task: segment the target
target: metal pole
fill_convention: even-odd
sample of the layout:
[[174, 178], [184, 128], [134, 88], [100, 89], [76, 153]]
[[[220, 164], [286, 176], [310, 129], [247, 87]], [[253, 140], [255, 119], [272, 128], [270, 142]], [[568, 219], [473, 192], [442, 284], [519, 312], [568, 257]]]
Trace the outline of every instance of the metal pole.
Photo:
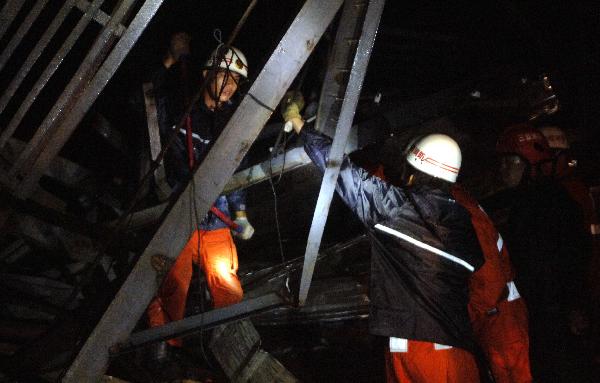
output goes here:
[[371, 0], [368, 7], [363, 28], [345, 94], [336, 131], [330, 152], [328, 164], [323, 179], [309, 234], [299, 293], [299, 304], [304, 306], [307, 298], [327, 216], [334, 191], [344, 153], [345, 148], [350, 131], [368, 63], [374, 43], [384, 5], [385, 0]]
[[285, 300], [274, 292], [263, 296], [246, 300], [231, 306], [188, 317], [178, 321], [168, 323], [162, 326], [134, 333], [126, 342], [119, 344], [115, 351], [118, 353], [122, 353], [145, 344], [161, 340], [169, 339], [205, 329], [209, 329], [222, 324], [247, 317], [269, 309], [281, 306], [285, 304]]

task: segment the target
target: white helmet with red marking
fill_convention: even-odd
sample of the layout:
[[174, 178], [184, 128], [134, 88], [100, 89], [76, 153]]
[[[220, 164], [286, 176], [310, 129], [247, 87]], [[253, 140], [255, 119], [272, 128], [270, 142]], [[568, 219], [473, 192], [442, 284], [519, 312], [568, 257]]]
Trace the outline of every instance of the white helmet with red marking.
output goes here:
[[248, 63], [244, 54], [238, 49], [234, 47], [229, 47], [222, 45], [215, 49], [205, 63], [205, 68], [210, 69], [216, 66], [222, 69], [225, 69], [239, 74], [245, 78], [248, 78]]
[[462, 158], [461, 151], [456, 141], [447, 135], [441, 134], [430, 134], [416, 141], [410, 148], [405, 158], [409, 164], [420, 171], [431, 176], [445, 180], [452, 183], [455, 183], [460, 170]]

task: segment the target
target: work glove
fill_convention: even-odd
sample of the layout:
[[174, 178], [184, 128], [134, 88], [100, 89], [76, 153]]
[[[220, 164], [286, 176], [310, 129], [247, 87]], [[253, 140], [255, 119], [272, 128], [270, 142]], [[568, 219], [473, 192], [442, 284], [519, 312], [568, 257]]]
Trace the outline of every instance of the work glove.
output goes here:
[[285, 122], [284, 129], [286, 133], [292, 132], [293, 126], [291, 120], [295, 118], [302, 120], [300, 112], [304, 107], [304, 99], [302, 93], [298, 91], [288, 91], [285, 95], [282, 101], [280, 109], [281, 109], [282, 116]]
[[237, 218], [233, 222], [238, 225], [238, 229], [233, 231], [234, 236], [241, 239], [245, 240], [249, 240], [253, 235], [255, 230], [248, 220], [246, 215], [244, 211], [239, 211], [235, 213]]

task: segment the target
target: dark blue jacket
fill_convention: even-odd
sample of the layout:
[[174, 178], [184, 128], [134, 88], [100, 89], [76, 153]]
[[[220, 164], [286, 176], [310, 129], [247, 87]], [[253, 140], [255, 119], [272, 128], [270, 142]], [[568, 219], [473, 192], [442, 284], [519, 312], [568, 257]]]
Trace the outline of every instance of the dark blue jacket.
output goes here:
[[[195, 163], [200, 164], [206, 156], [228, 121], [235, 109], [235, 105], [230, 102], [217, 111], [212, 111], [206, 107], [203, 101], [198, 101], [190, 113], [191, 121]], [[184, 101], [171, 82], [178, 83], [176, 73], [177, 65], [163, 73], [159, 72], [154, 79], [155, 93], [161, 138], [162, 143], [166, 143], [179, 121], [183, 109], [180, 104]], [[184, 188], [191, 176], [188, 164], [188, 154], [186, 140], [186, 130], [184, 126], [178, 131], [164, 158], [167, 181], [173, 189]], [[237, 190], [226, 196], [219, 196], [214, 204], [219, 210], [232, 218], [234, 211], [246, 211], [246, 194], [244, 190]], [[213, 230], [227, 227], [228, 226], [213, 214], [209, 212], [201, 223], [200, 230]]]
[[[426, 186], [403, 189], [387, 183], [355, 165], [346, 157], [342, 164], [336, 188], [339, 195], [365, 225], [371, 238], [372, 252], [370, 286], [370, 332], [376, 335], [425, 341], [464, 348], [472, 350], [472, 332], [467, 310], [468, 296], [468, 281], [472, 272], [483, 265], [483, 256], [468, 212], [443, 191]], [[306, 127], [301, 133], [307, 154], [321, 170], [325, 170], [330, 147], [330, 139]]]

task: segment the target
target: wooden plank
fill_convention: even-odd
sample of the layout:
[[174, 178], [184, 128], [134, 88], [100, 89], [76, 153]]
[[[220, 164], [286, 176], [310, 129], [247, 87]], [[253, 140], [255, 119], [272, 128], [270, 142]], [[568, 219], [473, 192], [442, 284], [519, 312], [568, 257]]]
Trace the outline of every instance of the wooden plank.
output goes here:
[[[151, 160], [149, 166], [143, 166], [144, 170], [141, 175], [144, 176], [158, 157], [162, 149], [155, 96], [153, 90], [153, 84], [149, 82], [143, 84], [143, 89], [147, 122], [147, 126], [149, 138], [150, 154]], [[154, 172], [154, 177], [157, 188], [156, 192], [160, 201], [166, 200], [171, 194], [171, 189], [167, 182], [166, 173], [162, 160], [161, 162]]]
[[[194, 175], [194, 185], [189, 185], [179, 198], [150, 242], [105, 313], [65, 375], [63, 383], [95, 381], [100, 377], [108, 362], [108, 349], [114, 344], [125, 339], [132, 330], [157, 290], [156, 272], [151, 265], [151, 257], [159, 253], [175, 260], [194, 229], [193, 218], [196, 211], [200, 217], [205, 215], [245, 155], [289, 87], [341, 5], [342, 0], [308, 0], [294, 20], [236, 111], [204, 161]], [[203, 191], [195, 195], [191, 194], [193, 189]]]
[[150, 82], [143, 84], [143, 89], [148, 131], [150, 144], [151, 158], [152, 161], [156, 160], [161, 150], [161, 143], [158, 120], [157, 109], [155, 99], [153, 92], [153, 84]]
[[260, 348], [260, 336], [250, 320], [243, 320], [225, 325], [214, 330], [209, 346], [213, 354], [221, 366], [224, 372], [232, 382], [278, 382], [282, 383], [298, 381], [287, 369], [272, 356]]
[[311, 282], [326, 221], [347, 142], [361, 90], [368, 63], [373, 47], [381, 16], [386, 0], [371, 0], [368, 7], [362, 32], [358, 45], [340, 114], [336, 131], [329, 154], [329, 158], [323, 179], [308, 239], [303, 270], [299, 292], [299, 305], [305, 305]]

